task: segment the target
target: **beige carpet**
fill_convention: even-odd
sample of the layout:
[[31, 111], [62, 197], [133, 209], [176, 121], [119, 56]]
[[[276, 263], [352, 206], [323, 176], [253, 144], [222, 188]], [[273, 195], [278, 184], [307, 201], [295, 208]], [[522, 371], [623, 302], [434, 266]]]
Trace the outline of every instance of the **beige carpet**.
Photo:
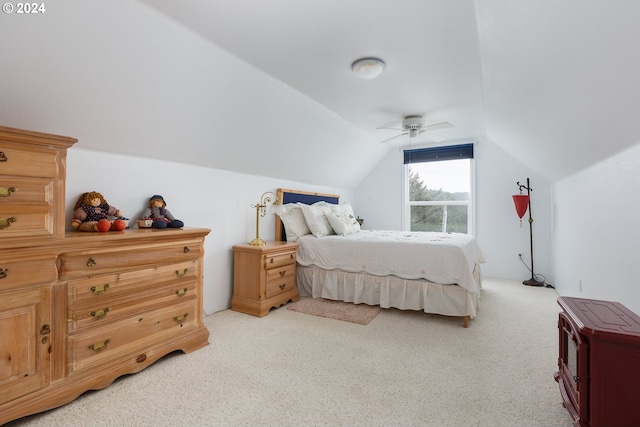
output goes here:
[[289, 426], [411, 427], [571, 427], [571, 420], [562, 402], [553, 374], [557, 369], [558, 341], [556, 293], [553, 289], [523, 286], [520, 281], [485, 279], [478, 317], [465, 330], [459, 319], [416, 312], [384, 309], [366, 326], [317, 316], [305, 315], [280, 307], [261, 318], [227, 310], [205, 317], [205, 323], [211, 333], [209, 346], [189, 354], [173, 353], [138, 374], [123, 376], [106, 389], [86, 393], [66, 406], [17, 421], [6, 426], [78, 427]]
[[364, 325], [366, 325], [378, 315], [382, 309], [378, 306], [371, 306], [364, 304], [354, 304], [320, 298], [302, 297], [299, 301], [287, 306], [288, 309], [301, 313], [324, 317]]

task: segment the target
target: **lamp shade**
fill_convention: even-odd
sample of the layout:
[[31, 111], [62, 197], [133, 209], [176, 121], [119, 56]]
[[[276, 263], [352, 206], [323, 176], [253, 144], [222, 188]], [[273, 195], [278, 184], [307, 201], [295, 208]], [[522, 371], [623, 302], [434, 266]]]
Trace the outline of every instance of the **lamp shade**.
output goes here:
[[513, 196], [512, 195], [518, 217], [522, 219], [522, 218], [525, 214], [527, 211], [529, 200], [529, 195], [519, 194]]

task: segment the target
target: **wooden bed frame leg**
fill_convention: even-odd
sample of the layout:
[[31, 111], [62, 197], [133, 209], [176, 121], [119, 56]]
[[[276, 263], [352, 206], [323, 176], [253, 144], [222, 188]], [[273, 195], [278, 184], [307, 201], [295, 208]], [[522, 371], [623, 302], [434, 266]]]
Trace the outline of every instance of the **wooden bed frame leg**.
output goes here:
[[470, 316], [466, 315], [468, 316], [464, 316], [463, 320], [464, 328], [468, 328], [469, 324], [469, 320]]

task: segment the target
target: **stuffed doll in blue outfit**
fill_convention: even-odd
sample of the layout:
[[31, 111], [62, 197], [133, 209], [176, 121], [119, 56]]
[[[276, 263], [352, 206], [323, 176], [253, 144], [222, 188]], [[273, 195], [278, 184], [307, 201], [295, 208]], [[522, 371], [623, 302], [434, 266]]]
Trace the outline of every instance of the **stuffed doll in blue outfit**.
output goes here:
[[180, 228], [184, 226], [183, 222], [175, 218], [167, 208], [166, 210], [166, 203], [161, 195], [153, 195], [149, 200], [149, 207], [145, 209], [142, 219], [151, 219], [153, 228], [163, 229], [164, 228]]

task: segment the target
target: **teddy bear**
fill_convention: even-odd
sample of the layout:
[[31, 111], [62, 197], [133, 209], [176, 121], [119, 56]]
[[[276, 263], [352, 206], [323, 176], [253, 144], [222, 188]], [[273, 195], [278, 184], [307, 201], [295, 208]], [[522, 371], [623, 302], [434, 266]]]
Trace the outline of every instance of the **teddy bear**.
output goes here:
[[153, 195], [149, 200], [149, 207], [146, 208], [141, 219], [146, 220], [152, 220], [152, 227], [160, 229], [169, 228], [180, 228], [184, 226], [184, 223], [180, 220], [176, 219], [166, 207], [166, 203], [161, 195]]
[[[111, 230], [120, 231], [126, 229], [127, 223], [123, 218], [121, 211], [114, 206], [110, 206], [101, 194], [94, 191], [83, 193], [78, 199], [73, 210], [73, 218], [71, 221], [71, 227], [79, 231], [99, 232], [106, 232]], [[116, 219], [111, 218], [116, 217]]]

